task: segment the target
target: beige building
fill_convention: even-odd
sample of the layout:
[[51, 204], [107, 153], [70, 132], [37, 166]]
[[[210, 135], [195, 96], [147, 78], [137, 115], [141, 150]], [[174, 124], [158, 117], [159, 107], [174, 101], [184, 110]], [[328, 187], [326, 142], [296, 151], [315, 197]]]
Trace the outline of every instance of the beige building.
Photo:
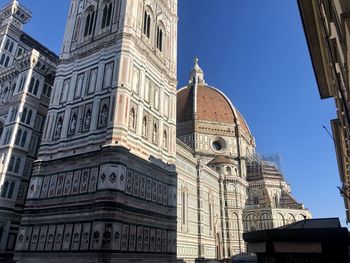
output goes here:
[[204, 74], [196, 60], [195, 65], [190, 74], [190, 80], [188, 85], [177, 92], [177, 161], [176, 165], [178, 174], [177, 209], [177, 259], [186, 262], [193, 262], [197, 259], [203, 258], [210, 259], [225, 259], [246, 251], [246, 246], [242, 237], [243, 232], [279, 227], [311, 216], [308, 210], [301, 204], [294, 200], [289, 186], [275, 163], [264, 160], [257, 154], [254, 138], [244, 118], [227, 97], [220, 90], [208, 85], [204, 79]]
[[[256, 150], [255, 140], [244, 118], [221, 91], [207, 84], [197, 59], [190, 73], [189, 83], [177, 91], [177, 0], [71, 0], [60, 60], [56, 71], [57, 57], [22, 32], [22, 25], [30, 19], [30, 12], [14, 0], [1, 11], [3, 33], [0, 57], [4, 54], [3, 67], [0, 72], [1, 94], [0, 123], [3, 127], [2, 138], [1, 195], [0, 224], [1, 253], [11, 255], [15, 244], [15, 260], [20, 263], [45, 262], [89, 263], [104, 262], [194, 262], [199, 259], [223, 259], [247, 251], [242, 236], [243, 232], [279, 227], [289, 223], [311, 217], [309, 211], [292, 197], [290, 187], [276, 164], [260, 158]], [[38, 154], [31, 151], [40, 139], [41, 143]], [[16, 46], [24, 48], [21, 54], [13, 55]], [[46, 116], [45, 126], [40, 125]], [[17, 34], [6, 35], [12, 30]]]
[[301, 15], [317, 82], [321, 99], [334, 98], [336, 105], [337, 119], [331, 121], [340, 177], [347, 217], [347, 221], [350, 221], [350, 134], [350, 72], [349, 68], [350, 56], [350, 2], [346, 0], [298, 0]]

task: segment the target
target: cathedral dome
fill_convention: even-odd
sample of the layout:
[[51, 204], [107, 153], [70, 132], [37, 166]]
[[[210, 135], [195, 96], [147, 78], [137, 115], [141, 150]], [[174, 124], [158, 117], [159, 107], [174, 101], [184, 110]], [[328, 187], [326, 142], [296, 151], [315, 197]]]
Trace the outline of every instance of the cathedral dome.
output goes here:
[[[201, 121], [224, 124], [238, 124], [241, 128], [248, 136], [252, 137], [249, 127], [243, 117], [239, 112], [232, 104], [230, 100], [219, 90], [206, 84], [203, 77], [203, 71], [199, 70], [198, 61], [196, 59], [196, 64], [191, 74], [191, 79], [189, 85], [179, 90], [177, 94], [177, 123], [181, 123], [190, 121], [194, 119]], [[196, 79], [196, 74], [195, 70], [200, 72], [199, 78]]]

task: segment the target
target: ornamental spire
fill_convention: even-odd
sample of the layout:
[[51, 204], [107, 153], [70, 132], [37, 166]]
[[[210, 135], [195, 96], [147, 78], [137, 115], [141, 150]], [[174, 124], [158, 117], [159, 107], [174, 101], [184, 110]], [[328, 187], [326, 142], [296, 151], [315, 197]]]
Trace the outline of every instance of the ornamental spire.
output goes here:
[[199, 63], [199, 59], [196, 57], [194, 61], [194, 66], [191, 71], [190, 76], [189, 83], [192, 84], [205, 84], [204, 75], [203, 71], [200, 67], [198, 61]]

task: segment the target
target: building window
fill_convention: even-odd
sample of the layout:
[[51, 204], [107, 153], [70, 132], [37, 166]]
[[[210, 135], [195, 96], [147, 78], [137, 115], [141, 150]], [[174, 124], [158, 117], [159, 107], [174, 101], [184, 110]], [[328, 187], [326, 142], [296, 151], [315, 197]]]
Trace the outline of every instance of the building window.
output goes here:
[[10, 45], [9, 50], [10, 53], [12, 53], [14, 47], [14, 43], [13, 41]]
[[37, 95], [39, 86], [40, 83], [38, 79], [35, 81], [35, 84], [33, 94], [36, 95]]
[[27, 131], [24, 131], [21, 139], [20, 146], [23, 147], [24, 147], [27, 139]]
[[15, 144], [18, 145], [19, 145], [21, 137], [22, 137], [22, 129], [19, 129], [16, 135]]
[[31, 108], [28, 112], [28, 114], [26, 120], [26, 124], [30, 125], [32, 116], [32, 112]]
[[10, 57], [8, 55], [5, 60], [4, 66], [7, 67], [8, 67], [9, 63], [9, 61]]
[[112, 9], [112, 3], [108, 3], [110, 4], [105, 4], [104, 8], [103, 9], [103, 14], [102, 18], [101, 29], [103, 29], [110, 26], [111, 25]]
[[163, 147], [164, 149], [168, 149], [168, 137], [167, 132], [168, 131], [164, 130], [163, 135]]
[[158, 25], [157, 32], [157, 49], [162, 52], [163, 50], [163, 31], [161, 27], [159, 26]]
[[147, 122], [147, 118], [146, 115], [143, 119], [142, 128], [142, 136], [145, 138], [149, 137], [147, 135], [147, 126], [148, 126]]
[[9, 49], [10, 41], [8, 38], [5, 45], [5, 50], [8, 50]]
[[6, 195], [8, 190], [9, 184], [8, 180], [7, 179], [3, 185], [2, 190], [1, 197], [4, 197], [2, 198], [6, 197]]
[[150, 38], [150, 34], [151, 22], [151, 16], [146, 10], [144, 13], [144, 17], [143, 34], [148, 38]]
[[32, 93], [34, 88], [35, 83], [35, 79], [36, 78], [32, 77], [30, 83], [28, 91], [31, 93]]
[[24, 108], [22, 113], [21, 120], [22, 124], [23, 122], [24, 124], [27, 117], [27, 110], [28, 112], [27, 108]]
[[5, 54], [2, 54], [0, 61], [0, 65], [3, 65], [5, 60]]
[[153, 131], [153, 139], [152, 140], [154, 144], [157, 144], [158, 133], [158, 129], [157, 124], [154, 124]]
[[95, 17], [95, 12], [94, 10], [90, 10], [87, 15], [86, 17], [85, 24], [84, 33], [84, 37], [90, 36], [93, 32], [94, 23]]
[[254, 197], [253, 195], [253, 203], [254, 205], [258, 205], [259, 203], [259, 197], [255, 195]]

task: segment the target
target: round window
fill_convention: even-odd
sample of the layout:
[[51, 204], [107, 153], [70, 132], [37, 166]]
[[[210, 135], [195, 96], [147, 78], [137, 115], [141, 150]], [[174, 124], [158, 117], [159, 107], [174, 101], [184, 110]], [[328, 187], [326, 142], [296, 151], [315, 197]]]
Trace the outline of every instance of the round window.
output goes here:
[[213, 148], [217, 151], [221, 151], [223, 147], [222, 146], [220, 142], [218, 141], [214, 141], [213, 144]]
[[220, 138], [215, 138], [212, 142], [212, 148], [214, 151], [221, 152], [225, 150], [226, 148], [226, 143], [224, 139], [219, 137]]

